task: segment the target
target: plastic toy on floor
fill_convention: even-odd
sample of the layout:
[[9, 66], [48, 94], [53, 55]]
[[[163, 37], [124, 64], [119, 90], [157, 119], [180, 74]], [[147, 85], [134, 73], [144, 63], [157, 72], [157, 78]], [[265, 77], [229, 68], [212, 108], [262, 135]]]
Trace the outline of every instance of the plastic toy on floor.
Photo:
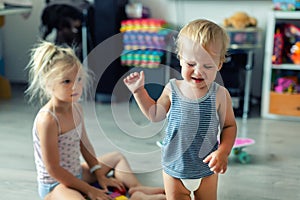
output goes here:
[[125, 196], [126, 194], [126, 190], [121, 191], [116, 188], [109, 188], [109, 196], [115, 199], [116, 200], [125, 200], [129, 199]]
[[[127, 191], [125, 190], [121, 190], [123, 191], [116, 189], [118, 188], [112, 187], [108, 187], [109, 192], [108, 193], [109, 196], [115, 200], [128, 200], [128, 198], [126, 196]], [[97, 188], [101, 188], [101, 187], [97, 182], [92, 184], [90, 184]], [[90, 200], [87, 196], [86, 198], [85, 196], [86, 200]]]
[[249, 163], [251, 159], [249, 154], [243, 150], [246, 147], [254, 144], [255, 142], [256, 141], [250, 138], [236, 138], [232, 151], [235, 156], [237, 156], [240, 163], [245, 164]]

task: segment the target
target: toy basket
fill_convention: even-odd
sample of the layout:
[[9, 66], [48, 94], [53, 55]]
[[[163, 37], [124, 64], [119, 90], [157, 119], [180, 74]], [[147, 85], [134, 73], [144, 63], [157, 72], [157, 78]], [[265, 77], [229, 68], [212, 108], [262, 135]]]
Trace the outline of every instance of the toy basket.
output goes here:
[[261, 30], [258, 28], [254, 28], [250, 27], [252, 28], [238, 29], [230, 28], [226, 28], [226, 30], [230, 38], [230, 48], [233, 49], [244, 49], [257, 48], [261, 46]]

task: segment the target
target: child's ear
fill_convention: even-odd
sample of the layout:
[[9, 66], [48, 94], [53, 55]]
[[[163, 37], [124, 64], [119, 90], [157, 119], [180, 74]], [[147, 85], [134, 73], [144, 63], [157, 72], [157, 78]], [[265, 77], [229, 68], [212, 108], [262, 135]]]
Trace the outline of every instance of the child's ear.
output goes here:
[[184, 62], [183, 59], [180, 58], [180, 56], [178, 56], [180, 66], [182, 67], [184, 63], [182, 62]]
[[177, 55], [177, 58], [180, 62], [181, 58], [181, 57], [178, 53]]

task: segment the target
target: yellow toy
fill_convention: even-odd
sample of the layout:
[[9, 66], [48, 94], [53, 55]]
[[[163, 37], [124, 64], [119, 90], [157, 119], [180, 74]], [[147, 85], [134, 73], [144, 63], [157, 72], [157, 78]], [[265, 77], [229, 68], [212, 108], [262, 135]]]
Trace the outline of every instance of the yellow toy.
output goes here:
[[225, 18], [223, 23], [225, 28], [231, 27], [237, 29], [243, 29], [247, 27], [256, 27], [257, 23], [257, 22], [256, 18], [252, 17], [250, 17], [247, 13], [243, 12], [236, 12], [235, 14], [228, 18]]
[[122, 195], [117, 197], [116, 196], [115, 200], [128, 200], [128, 198], [126, 196]]

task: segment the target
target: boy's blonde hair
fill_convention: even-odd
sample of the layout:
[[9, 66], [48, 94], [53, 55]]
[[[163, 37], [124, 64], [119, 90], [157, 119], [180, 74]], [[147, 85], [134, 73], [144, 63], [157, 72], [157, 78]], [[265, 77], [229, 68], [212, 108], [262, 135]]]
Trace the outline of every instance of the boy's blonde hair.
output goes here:
[[229, 43], [229, 38], [226, 32], [223, 28], [216, 24], [208, 20], [204, 19], [198, 19], [193, 21], [192, 21], [183, 27], [180, 31], [178, 35], [176, 43], [176, 47], [177, 55], [180, 57], [183, 40], [183, 38], [187, 38], [189, 39], [196, 44], [199, 44], [207, 50], [207, 45], [219, 42], [222, 42], [220, 56], [220, 61], [223, 62], [225, 61], [225, 57], [227, 52], [227, 50]]
[[81, 74], [84, 82], [84, 88], [87, 87], [89, 78], [89, 73], [86, 67], [83, 66], [78, 58], [75, 54], [72, 48], [66, 47], [58, 46], [52, 43], [45, 41], [40, 41], [31, 51], [31, 58], [29, 63], [26, 69], [30, 70], [29, 71], [29, 87], [25, 92], [29, 98], [29, 102], [39, 99], [40, 103], [42, 104], [51, 98], [51, 95], [47, 88], [47, 84], [52, 83], [50, 82], [63, 78], [64, 74], [69, 72], [76, 67]]

